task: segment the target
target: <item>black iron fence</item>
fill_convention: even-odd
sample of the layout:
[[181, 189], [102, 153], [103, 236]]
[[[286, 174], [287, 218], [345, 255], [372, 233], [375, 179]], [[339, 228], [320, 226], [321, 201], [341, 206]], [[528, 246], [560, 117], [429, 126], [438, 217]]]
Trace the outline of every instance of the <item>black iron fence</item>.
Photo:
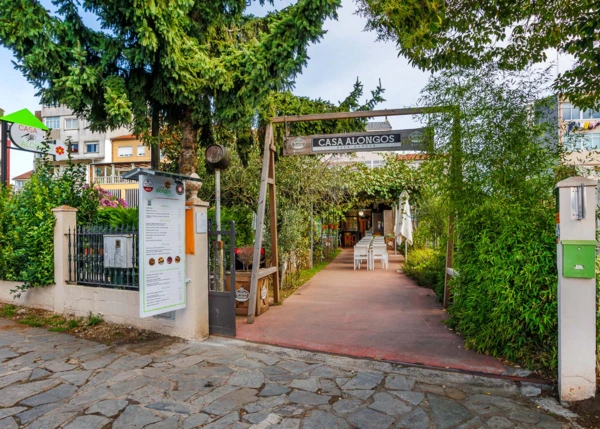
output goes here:
[[135, 290], [139, 290], [139, 231], [131, 227], [114, 228], [103, 226], [79, 226], [74, 230], [69, 229], [68, 236], [68, 260], [69, 264], [68, 277], [69, 281], [81, 285]]

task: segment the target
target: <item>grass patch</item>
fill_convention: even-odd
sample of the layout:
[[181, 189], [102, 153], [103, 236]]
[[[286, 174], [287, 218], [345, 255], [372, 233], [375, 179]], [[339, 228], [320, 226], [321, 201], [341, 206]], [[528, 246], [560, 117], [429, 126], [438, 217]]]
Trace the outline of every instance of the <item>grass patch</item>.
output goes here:
[[73, 319], [68, 321], [67, 326], [68, 329], [74, 329], [78, 327], [79, 327], [79, 321], [75, 319]]
[[53, 326], [48, 328], [48, 331], [55, 332], [64, 332], [68, 331], [69, 328], [65, 326]]
[[3, 306], [0, 309], [0, 317], [13, 317], [17, 309], [14, 305], [8, 304]]
[[58, 326], [63, 325], [68, 321], [62, 317], [58, 317], [52, 316], [48, 321], [48, 325], [51, 326]]
[[39, 317], [35, 316], [26, 316], [26, 317], [18, 321], [18, 323], [30, 326], [31, 327], [41, 327], [46, 325], [46, 321], [43, 319]]
[[101, 315], [100, 314], [94, 315], [90, 311], [87, 321], [86, 326], [94, 326], [98, 325], [103, 322], [103, 319]]
[[309, 268], [301, 270], [297, 278], [294, 282], [293, 286], [287, 288], [280, 291], [280, 295], [282, 302], [290, 296], [299, 288], [303, 285], [315, 275], [323, 269], [339, 255], [343, 250], [339, 248], [329, 254], [329, 257], [323, 259], [323, 261], [314, 263], [312, 268]]

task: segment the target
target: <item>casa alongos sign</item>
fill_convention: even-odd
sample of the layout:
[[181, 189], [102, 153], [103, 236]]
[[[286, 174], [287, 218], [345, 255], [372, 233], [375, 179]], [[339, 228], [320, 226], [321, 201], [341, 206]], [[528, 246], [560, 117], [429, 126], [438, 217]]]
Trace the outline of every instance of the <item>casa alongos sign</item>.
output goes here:
[[425, 150], [427, 142], [427, 127], [417, 129], [395, 130], [387, 131], [335, 134], [288, 137], [285, 141], [284, 155], [301, 155], [325, 153], [340, 153], [374, 151], [400, 151], [404, 150], [417, 151]]
[[68, 157], [67, 146], [60, 141], [50, 140], [46, 139], [48, 128], [27, 109], [23, 109], [12, 114], [3, 117], [2, 120], [10, 123], [8, 133], [13, 149], [16, 149], [31, 152], [42, 153], [46, 150], [49, 155], [54, 155], [57, 161]]
[[140, 255], [140, 317], [146, 317], [168, 312], [186, 307], [185, 258], [185, 187], [183, 182], [161, 176], [139, 175]]

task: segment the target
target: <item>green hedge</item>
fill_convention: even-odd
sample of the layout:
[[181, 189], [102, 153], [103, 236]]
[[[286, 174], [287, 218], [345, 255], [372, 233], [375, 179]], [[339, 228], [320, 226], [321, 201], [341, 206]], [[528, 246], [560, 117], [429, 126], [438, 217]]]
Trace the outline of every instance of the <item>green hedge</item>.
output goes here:
[[490, 198], [462, 216], [457, 226], [460, 234], [454, 264], [460, 275], [451, 281], [453, 304], [449, 309], [451, 325], [464, 335], [466, 346], [476, 351], [508, 359], [513, 362], [522, 363], [531, 368], [557, 369], [557, 284], [555, 218], [551, 200], [538, 200], [537, 204], [525, 205], [506, 200]]
[[445, 253], [440, 249], [422, 248], [420, 249], [414, 249], [409, 252], [408, 260], [403, 269], [405, 273], [416, 281], [418, 285], [432, 289], [440, 301], [443, 301], [444, 283], [445, 259]]
[[79, 223], [89, 223], [94, 220], [98, 209], [98, 193], [85, 185], [85, 167], [69, 164], [66, 170], [56, 177], [50, 165], [41, 163], [22, 190], [14, 193], [0, 185], [0, 279], [24, 282], [11, 292], [19, 296], [21, 292], [34, 287], [51, 285], [54, 281], [54, 231], [55, 219], [52, 212], [53, 208], [64, 205], [78, 208], [77, 218]]

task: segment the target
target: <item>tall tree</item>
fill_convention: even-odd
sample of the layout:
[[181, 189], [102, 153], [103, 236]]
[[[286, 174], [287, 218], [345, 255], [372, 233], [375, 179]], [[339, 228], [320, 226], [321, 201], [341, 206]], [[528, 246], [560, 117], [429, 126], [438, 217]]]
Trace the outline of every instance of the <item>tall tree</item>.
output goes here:
[[293, 5], [261, 18], [244, 13], [249, 2], [242, 0], [191, 1], [185, 0], [126, 2], [115, 0], [82, 0], [81, 9], [96, 16], [102, 30], [94, 30], [84, 23], [78, 0], [54, 0], [55, 12], [48, 11], [36, 0], [0, 0], [0, 43], [11, 50], [17, 59], [16, 66], [39, 91], [44, 104], [65, 104], [77, 114], [88, 118], [92, 130], [102, 130], [132, 124], [135, 134], [149, 133], [152, 114], [180, 127], [182, 136], [179, 170], [186, 175], [196, 171], [198, 141], [210, 142], [214, 137], [212, 130], [215, 123], [237, 130], [249, 130], [256, 115], [256, 108], [270, 91], [286, 89], [307, 62], [307, 45], [318, 41], [324, 35], [323, 22], [328, 18], [335, 18], [339, 0], [299, 0]]
[[356, 0], [360, 14], [367, 18], [366, 28], [377, 32], [379, 39], [396, 41], [400, 54], [405, 56], [415, 65], [423, 69], [436, 71], [451, 68], [455, 66], [477, 68], [483, 63], [498, 63], [502, 68], [510, 70], [524, 69], [529, 65], [547, 60], [547, 49], [554, 48], [560, 52], [574, 55], [575, 61], [572, 69], [562, 74], [554, 85], [555, 90], [566, 94], [570, 100], [582, 107], [592, 108], [600, 106], [600, 94], [595, 89], [600, 83], [600, 44], [598, 40], [598, 29], [600, 25], [600, 3], [596, 0], [569, 1], [557, 0], [534, 1], [494, 0], [433, 0], [429, 1], [413, 0]]

